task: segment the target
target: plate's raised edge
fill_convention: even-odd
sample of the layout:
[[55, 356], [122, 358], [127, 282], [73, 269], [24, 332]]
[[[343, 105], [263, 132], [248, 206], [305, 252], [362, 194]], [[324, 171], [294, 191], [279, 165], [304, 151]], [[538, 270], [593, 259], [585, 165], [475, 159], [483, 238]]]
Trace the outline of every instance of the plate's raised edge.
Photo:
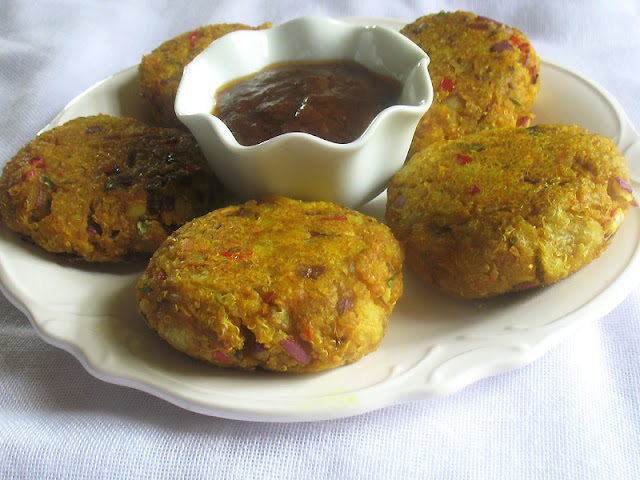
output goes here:
[[[61, 119], [65, 117], [68, 111], [84, 98], [92, 92], [99, 89], [104, 85], [118, 80], [122, 77], [128, 80], [132, 80], [137, 73], [138, 69], [138, 65], [132, 65], [99, 81], [86, 89], [76, 96], [64, 106], [60, 112], [44, 127], [38, 132], [38, 135], [45, 131], [64, 123]], [[94, 112], [97, 114], [101, 112]]]
[[[448, 395], [482, 379], [514, 369], [530, 363], [541, 356], [567, 336], [578, 326], [571, 317], [563, 317], [566, 326], [530, 348], [508, 358], [503, 358], [491, 365], [478, 369], [472, 375], [463, 375], [458, 379], [438, 388], [424, 382], [429, 373], [416, 367], [396, 381], [412, 386], [409, 390], [403, 391], [397, 388], [395, 394], [390, 396], [369, 395], [379, 389], [376, 385], [367, 388], [358, 394], [360, 398], [353, 407], [346, 407], [336, 411], [334, 402], [329, 401], [330, 409], [309, 409], [296, 415], [290, 410], [284, 409], [276, 414], [271, 406], [249, 412], [245, 409], [234, 409], [233, 406], [197, 403], [191, 398], [170, 393], [160, 387], [147, 383], [141, 383], [138, 379], [121, 376], [114, 376], [109, 372], [101, 369], [82, 352], [71, 344], [50, 337], [40, 329], [34, 317], [19, 300], [3, 288], [8, 299], [27, 316], [38, 332], [46, 341], [69, 352], [81, 362], [86, 370], [96, 377], [108, 382], [141, 390], [170, 402], [184, 409], [207, 415], [240, 420], [285, 422], [290, 421], [307, 421], [331, 419], [356, 415], [405, 401], [432, 396]], [[616, 300], [604, 303], [599, 297], [585, 305], [572, 315], [580, 318], [581, 324], [604, 316], [625, 298], [638, 280], [637, 272], [631, 279], [631, 272], [638, 269], [629, 267], [638, 263], [638, 251], [626, 267], [624, 274], [606, 290], [622, 285], [616, 289]], [[564, 66], [554, 62], [542, 61], [571, 74], [581, 81], [590, 85], [612, 105], [621, 118], [621, 126], [625, 126], [635, 133], [626, 115], [613, 96], [592, 81]], [[136, 74], [137, 66], [132, 66], [113, 75], [92, 86], [69, 103], [66, 108], [52, 120], [51, 126], [86, 94], [121, 76], [128, 79]], [[335, 394], [336, 398], [352, 393]]]
[[551, 60], [541, 59], [541, 64], [553, 67], [561, 71], [574, 77], [583, 83], [589, 86], [603, 98], [605, 102], [613, 108], [618, 118], [620, 129], [619, 139], [615, 139], [617, 147], [623, 154], [631, 145], [640, 142], [640, 135], [622, 106], [616, 98], [606, 89], [596, 81], [587, 77], [581, 73], [563, 64]]

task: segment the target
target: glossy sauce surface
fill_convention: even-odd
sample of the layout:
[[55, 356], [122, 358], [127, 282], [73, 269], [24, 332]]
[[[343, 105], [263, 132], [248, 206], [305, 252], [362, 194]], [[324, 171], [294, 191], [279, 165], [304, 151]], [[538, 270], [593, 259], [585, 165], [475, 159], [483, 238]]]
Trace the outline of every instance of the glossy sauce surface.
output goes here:
[[401, 90], [400, 82], [377, 74], [352, 61], [332, 61], [328, 62], [298, 62], [274, 64], [252, 75], [238, 79], [222, 87], [216, 92], [215, 105], [212, 113], [220, 118], [232, 132], [241, 145], [254, 145], [284, 133], [295, 132], [305, 132], [336, 143], [348, 143], [358, 138], [366, 129], [376, 115], [386, 108], [397, 103]]

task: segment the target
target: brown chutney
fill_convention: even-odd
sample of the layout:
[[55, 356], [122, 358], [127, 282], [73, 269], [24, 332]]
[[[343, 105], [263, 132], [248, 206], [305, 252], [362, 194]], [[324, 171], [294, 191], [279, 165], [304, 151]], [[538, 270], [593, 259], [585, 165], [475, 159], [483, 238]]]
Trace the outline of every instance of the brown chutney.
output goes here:
[[318, 62], [284, 62], [271, 65], [256, 73], [233, 81], [223, 86], [216, 92], [213, 113], [223, 121], [242, 145], [254, 145], [284, 133], [295, 132], [305, 132], [336, 143], [349, 143], [358, 138], [366, 129], [376, 115], [386, 108], [397, 103], [401, 92], [401, 83], [394, 79], [377, 74], [355, 62], [338, 60]]

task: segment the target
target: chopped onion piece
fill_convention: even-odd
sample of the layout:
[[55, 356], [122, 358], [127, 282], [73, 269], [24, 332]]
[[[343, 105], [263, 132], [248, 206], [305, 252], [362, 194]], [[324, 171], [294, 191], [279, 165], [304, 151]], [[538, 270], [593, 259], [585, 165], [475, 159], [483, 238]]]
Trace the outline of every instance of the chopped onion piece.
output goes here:
[[354, 298], [352, 297], [342, 297], [344, 298], [339, 298], [336, 305], [337, 309], [339, 315], [343, 315], [352, 308], [353, 308], [354, 304]]
[[394, 200], [393, 202], [393, 206], [396, 208], [401, 208], [404, 204], [406, 202], [407, 198], [401, 194], [398, 194]]
[[610, 178], [609, 183], [608, 193], [612, 198], [616, 199], [621, 197], [627, 201], [632, 205], [636, 205], [637, 203], [633, 195], [632, 185], [625, 179], [619, 176], [615, 176]]
[[280, 346], [293, 358], [300, 363], [304, 365], [308, 364], [311, 360], [311, 357], [297, 341], [293, 337], [289, 337], [284, 339], [279, 342]]
[[490, 47], [489, 51], [493, 53], [497, 53], [514, 49], [513, 45], [507, 40], [503, 40]]
[[632, 187], [630, 183], [628, 181], [621, 177], [615, 177], [616, 180], [619, 186], [624, 190], [628, 191], [629, 193], [633, 193]]

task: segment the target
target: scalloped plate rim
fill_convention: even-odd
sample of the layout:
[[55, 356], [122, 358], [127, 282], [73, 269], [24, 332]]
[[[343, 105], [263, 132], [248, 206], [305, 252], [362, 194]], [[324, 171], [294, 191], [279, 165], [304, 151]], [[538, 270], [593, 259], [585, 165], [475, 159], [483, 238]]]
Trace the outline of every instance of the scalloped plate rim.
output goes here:
[[[42, 305], [28, 297], [13, 280], [9, 262], [0, 262], [0, 289], [10, 302], [25, 314], [39, 335], [47, 342], [72, 354], [90, 374], [104, 381], [144, 391], [187, 410], [207, 415], [239, 420], [262, 421], [308, 421], [334, 419], [360, 414], [407, 401], [451, 394], [479, 380], [529, 364], [561, 341], [582, 324], [600, 318], [608, 313], [624, 299], [640, 279], [640, 250], [636, 249], [621, 274], [598, 294], [569, 314], [545, 326], [550, 331], [542, 335], [542, 339], [528, 347], [520, 347], [519, 355], [498, 359], [465, 372], [460, 372], [458, 379], [447, 384], [434, 386], [418, 380], [426, 374], [421, 365], [429, 360], [428, 353], [413, 366], [395, 377], [354, 390], [320, 395], [327, 402], [323, 406], [299, 407], [299, 399], [290, 404], [245, 407], [233, 403], [234, 395], [229, 395], [229, 402], [205, 402], [181, 391], [171, 390], [155, 383], [142, 381], [138, 375], [117, 374], [96, 364], [96, 360], [71, 338], [60, 338], [51, 333], [43, 320], [50, 312]], [[578, 72], [551, 61], [543, 62], [574, 76], [597, 92], [615, 112], [621, 127], [620, 137], [630, 145], [637, 143], [640, 137], [617, 101], [611, 94]], [[64, 108], [43, 130], [59, 124], [67, 112], [89, 95], [115, 82], [130, 81], [138, 66], [133, 66], [114, 74], [93, 85], [69, 102]], [[397, 20], [354, 17], [346, 20], [376, 24], [397, 28], [405, 23]], [[474, 355], [474, 349], [460, 352], [458, 359], [465, 355]], [[477, 352], [487, 347], [479, 346]]]

